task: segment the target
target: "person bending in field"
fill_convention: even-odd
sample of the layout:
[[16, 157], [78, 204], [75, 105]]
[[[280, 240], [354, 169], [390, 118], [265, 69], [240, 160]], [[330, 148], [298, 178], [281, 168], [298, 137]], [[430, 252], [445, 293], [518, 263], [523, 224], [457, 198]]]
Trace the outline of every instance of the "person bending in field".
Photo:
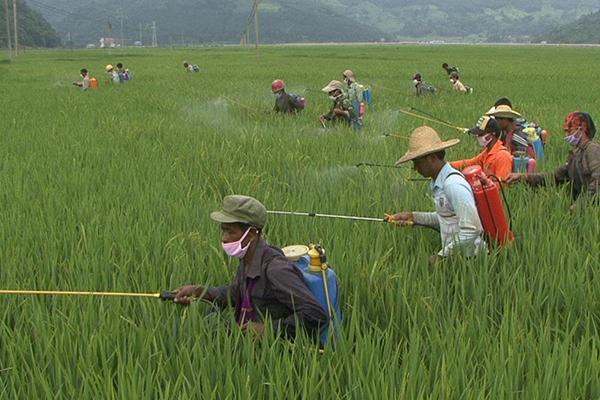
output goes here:
[[512, 172], [513, 162], [513, 157], [499, 139], [500, 129], [496, 120], [492, 117], [486, 116], [482, 116], [479, 120], [476, 126], [467, 132], [472, 135], [476, 136], [479, 144], [485, 150], [473, 158], [451, 162], [451, 167], [461, 170], [467, 167], [475, 165], [479, 165], [487, 176], [491, 175], [496, 177], [501, 181], [505, 181]]
[[578, 204], [589, 202], [600, 205], [600, 144], [592, 140], [596, 133], [596, 127], [590, 114], [577, 111], [567, 115], [564, 122], [565, 139], [572, 149], [565, 164], [549, 174], [533, 174], [513, 173], [508, 177], [507, 182], [512, 183], [521, 181], [533, 186], [541, 186], [550, 183], [570, 185], [573, 202], [570, 209], [576, 208]]
[[327, 318], [324, 310], [308, 288], [300, 271], [294, 267], [279, 248], [270, 245], [262, 238], [261, 234], [267, 220], [267, 211], [263, 204], [251, 197], [236, 195], [224, 197], [222, 210], [211, 213], [211, 218], [221, 224], [223, 249], [228, 256], [240, 259], [239, 267], [233, 282], [224, 287], [211, 287], [194, 285], [181, 287], [176, 290], [175, 303], [188, 305], [195, 297], [214, 302], [223, 307], [231, 306], [235, 308], [235, 317], [240, 327], [244, 332], [262, 336], [268, 324], [275, 333], [292, 338], [298, 333], [299, 324], [314, 338], [318, 338], [320, 326], [325, 323]]
[[90, 83], [91, 85], [89, 74], [87, 69], [84, 68], [80, 70], [80, 75], [83, 81], [79, 82], [73, 82], [73, 85], [77, 86], [83, 89], [81, 91], [85, 91], [90, 88]]
[[117, 66], [117, 72], [119, 76], [120, 82], [125, 82], [131, 80], [132, 78], [131, 72], [127, 68], [126, 69], [122, 63], [119, 63], [115, 66]]
[[470, 257], [486, 251], [486, 244], [482, 238], [483, 229], [476, 206], [473, 192], [470, 185], [462, 174], [445, 161], [445, 149], [460, 143], [459, 138], [443, 142], [436, 131], [429, 127], [423, 126], [414, 130], [409, 139], [409, 149], [403, 157], [398, 160], [395, 164], [401, 164], [412, 160], [414, 169], [421, 175], [427, 178], [431, 178], [431, 183], [435, 212], [399, 212], [394, 215], [386, 215], [388, 221], [403, 225], [415, 223], [440, 229], [442, 248], [436, 255], [432, 256], [430, 262], [434, 264], [445, 257], [453, 256], [459, 253]]
[[183, 63], [184, 69], [185, 67], [186, 72], [199, 72], [200, 70], [198, 66], [199, 65], [189, 63], [185, 61]]
[[275, 100], [274, 111], [278, 113], [291, 113], [295, 114], [300, 111], [304, 108], [300, 97], [291, 95], [286, 92], [286, 85], [284, 81], [280, 79], [276, 79], [278, 80], [273, 81], [271, 86], [273, 95], [275, 96]]
[[112, 82], [113, 83], [121, 83], [121, 80], [118, 73], [117, 72], [111, 64], [107, 64], [105, 68], [107, 75], [107, 79], [106, 83], [108, 84]]
[[444, 63], [443, 62], [442, 67], [446, 72], [448, 76], [449, 77], [450, 77], [452, 73], [459, 73], [459, 70], [457, 66], [449, 66], [448, 63]]
[[416, 73], [413, 77], [413, 83], [415, 87], [416, 91], [416, 95], [419, 96], [427, 95], [435, 93], [436, 89], [435, 87], [428, 83], [423, 80], [421, 75], [420, 73]]
[[450, 75], [450, 80], [453, 86], [454, 91], [458, 92], [459, 93], [470, 93], [474, 92], [472, 87], [465, 86], [460, 80], [459, 76], [457, 72], [452, 72]]
[[322, 89], [323, 92], [327, 93], [332, 101], [332, 106], [329, 112], [320, 116], [321, 125], [326, 126], [326, 122], [336, 123], [340, 121], [349, 126], [356, 117], [356, 112], [351, 102], [343, 90], [343, 85], [340, 81], [332, 80], [327, 86]]

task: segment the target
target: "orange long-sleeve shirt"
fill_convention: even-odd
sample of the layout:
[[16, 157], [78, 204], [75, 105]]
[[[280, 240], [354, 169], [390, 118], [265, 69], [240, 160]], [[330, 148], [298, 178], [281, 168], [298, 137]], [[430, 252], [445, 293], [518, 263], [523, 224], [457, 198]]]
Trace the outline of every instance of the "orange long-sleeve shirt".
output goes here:
[[513, 157], [499, 139], [491, 148], [485, 150], [474, 158], [451, 162], [451, 165], [455, 168], [461, 170], [469, 166], [476, 165], [480, 166], [485, 174], [495, 176], [502, 181], [504, 181], [512, 171], [513, 165]]

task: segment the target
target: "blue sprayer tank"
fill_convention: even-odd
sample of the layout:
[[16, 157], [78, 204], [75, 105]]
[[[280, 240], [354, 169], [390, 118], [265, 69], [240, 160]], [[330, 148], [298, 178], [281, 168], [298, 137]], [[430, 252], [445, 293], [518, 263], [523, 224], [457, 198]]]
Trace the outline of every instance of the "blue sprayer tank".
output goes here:
[[[341, 323], [342, 316], [341, 312], [339, 288], [335, 272], [325, 265], [325, 269], [317, 271], [314, 265], [311, 269], [311, 257], [306, 255], [293, 262], [293, 265], [301, 271], [304, 277], [305, 282], [310, 290], [323, 308], [327, 316], [329, 322], [321, 328], [320, 337], [320, 343], [324, 347], [330, 336], [337, 337], [339, 333], [339, 327]], [[324, 273], [327, 278], [327, 292], [324, 283]], [[329, 296], [329, 302], [327, 299], [327, 293]], [[332, 327], [333, 331], [329, 332]]]

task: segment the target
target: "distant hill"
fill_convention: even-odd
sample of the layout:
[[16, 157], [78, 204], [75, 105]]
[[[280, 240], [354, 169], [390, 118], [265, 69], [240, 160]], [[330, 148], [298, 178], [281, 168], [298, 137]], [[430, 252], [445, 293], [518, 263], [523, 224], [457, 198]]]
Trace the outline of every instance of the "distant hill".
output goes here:
[[[426, 40], [447, 38], [470, 41], [527, 41], [561, 24], [574, 21], [581, 16], [600, 9], [600, 0], [463, 0], [457, 1], [431, 0], [261, 0], [259, 17], [262, 42], [288, 42], [368, 41], [413, 39]], [[157, 22], [157, 36], [160, 45], [195, 43], [238, 43], [252, 6], [253, 0], [69, 0], [29, 0], [33, 6], [39, 8], [65, 39], [68, 32], [76, 43], [96, 43], [100, 37], [120, 37], [121, 15], [123, 19], [123, 34], [128, 44], [141, 39], [147, 45], [150, 41], [152, 20]], [[42, 5], [51, 1], [53, 12]], [[109, 21], [113, 33], [108, 32]]]
[[[18, 21], [19, 45], [33, 47], [55, 47], [61, 44], [61, 40], [59, 35], [54, 29], [45, 19], [40, 12], [33, 10], [23, 0], [17, 1]], [[6, 21], [3, 4], [0, 4], [0, 46], [7, 47], [7, 36]], [[12, 1], [9, 1], [9, 14], [11, 17], [11, 29], [12, 27]]]
[[566, 24], [538, 37], [537, 41], [546, 41], [552, 43], [577, 43], [596, 44], [600, 43], [600, 12], [596, 12], [584, 16], [573, 22]]

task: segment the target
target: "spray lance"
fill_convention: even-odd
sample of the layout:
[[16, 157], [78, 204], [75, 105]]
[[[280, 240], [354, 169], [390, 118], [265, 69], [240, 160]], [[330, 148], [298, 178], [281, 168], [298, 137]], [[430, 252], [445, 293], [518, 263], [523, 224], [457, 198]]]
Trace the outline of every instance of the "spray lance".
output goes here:
[[399, 111], [404, 114], [427, 121], [436, 123], [449, 128], [456, 130], [461, 133], [467, 133], [468, 129], [454, 125], [424, 112], [411, 107], [409, 110], [401, 108], [400, 107]]
[[4, 294], [7, 295], [37, 295], [60, 296], [76, 296], [99, 297], [118, 297], [141, 298], [154, 298], [166, 301], [174, 301], [177, 292], [172, 291], [165, 291], [158, 293], [141, 293], [119, 292], [107, 292], [85, 291], [65, 291], [43, 290], [0, 290], [0, 295]]
[[355, 221], [370, 222], [375, 222], [391, 224], [403, 226], [419, 226], [438, 230], [434, 227], [416, 223], [413, 221], [408, 221], [400, 222], [392, 220], [392, 215], [384, 213], [385, 218], [369, 217], [353, 216], [339, 215], [305, 212], [283, 211], [276, 211], [270, 210], [266, 213], [274, 215], [302, 216], [307, 217], [327, 218], [334, 219], [339, 219]]

